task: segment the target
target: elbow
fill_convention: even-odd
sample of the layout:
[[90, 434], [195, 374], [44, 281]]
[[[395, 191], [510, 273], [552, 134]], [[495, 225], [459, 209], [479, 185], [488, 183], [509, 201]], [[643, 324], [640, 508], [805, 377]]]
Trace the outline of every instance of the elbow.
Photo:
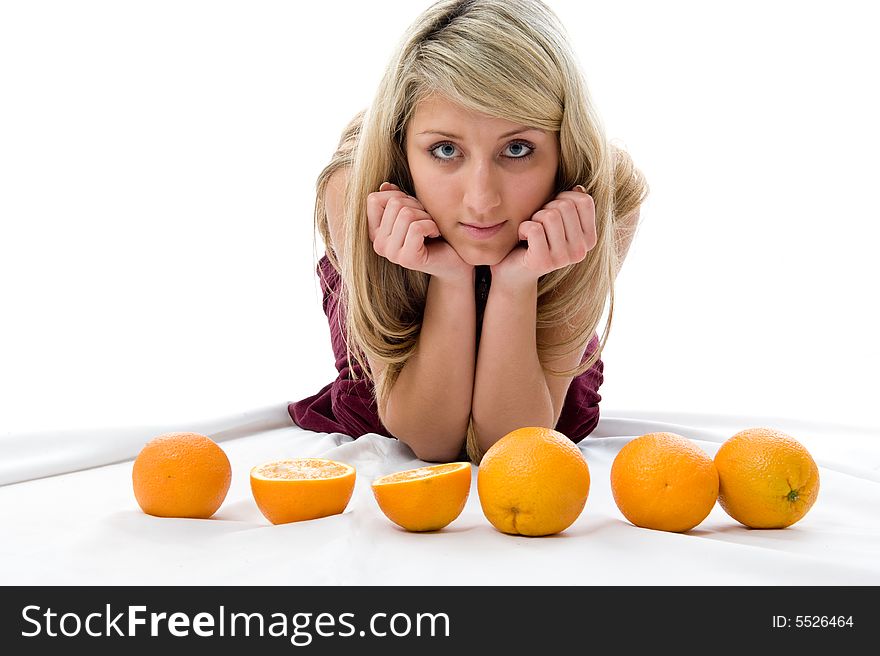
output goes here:
[[385, 425], [389, 433], [402, 443], [407, 445], [418, 459], [426, 462], [439, 463], [445, 463], [457, 461], [464, 443], [463, 439], [450, 443], [447, 436], [434, 433], [416, 433], [412, 431], [400, 430]]
[[464, 432], [459, 439], [450, 439], [450, 434], [445, 431], [416, 429], [410, 426], [401, 426], [390, 417], [382, 413], [380, 419], [387, 431], [399, 441], [409, 447], [417, 458], [423, 461], [437, 463], [447, 463], [457, 461], [464, 445]]
[[448, 463], [457, 461], [459, 459], [460, 449], [452, 450], [447, 450], [427, 449], [423, 447], [417, 451], [413, 449], [416, 456], [422, 461], [436, 463]]
[[409, 447], [418, 459], [426, 462], [439, 463], [448, 463], [458, 460], [463, 442], [454, 447], [442, 443], [439, 435], [420, 435], [417, 439], [413, 439], [414, 436], [408, 436], [398, 437], [398, 439]]
[[494, 417], [487, 421], [482, 421], [475, 411], [474, 416], [474, 428], [477, 444], [483, 454], [502, 438], [514, 431], [524, 427], [539, 427], [554, 428], [559, 418], [553, 419], [556, 414], [551, 407], [546, 413], [533, 415], [528, 417], [521, 417], [514, 421], [508, 421], [500, 422]]

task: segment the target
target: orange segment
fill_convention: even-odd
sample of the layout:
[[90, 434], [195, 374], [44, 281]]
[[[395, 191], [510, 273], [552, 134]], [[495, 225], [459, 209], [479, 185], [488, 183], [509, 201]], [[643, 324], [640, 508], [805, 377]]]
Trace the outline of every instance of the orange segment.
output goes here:
[[274, 461], [254, 467], [250, 473], [250, 482], [253, 496], [257, 505], [265, 517], [274, 525], [318, 518], [343, 513], [353, 493], [356, 475], [355, 468], [345, 463], [319, 458], [300, 458]]
[[143, 512], [156, 516], [207, 519], [218, 510], [225, 498], [231, 483], [231, 466], [225, 452], [207, 436], [190, 432], [175, 432], [161, 435], [147, 443], [133, 462], [132, 479], [134, 495]]
[[372, 488], [374, 496], [381, 510], [393, 522], [407, 530], [417, 532], [439, 530], [455, 520], [463, 510], [468, 497], [471, 483], [471, 467], [468, 461], [428, 466], [389, 474], [373, 481]]
[[631, 523], [638, 527], [675, 532], [685, 532], [700, 524], [709, 514], [717, 500], [719, 487], [718, 474], [713, 462], [706, 453], [690, 440], [674, 433], [658, 432], [643, 435], [627, 443], [615, 457], [611, 470], [611, 487], [615, 502], [622, 513]]

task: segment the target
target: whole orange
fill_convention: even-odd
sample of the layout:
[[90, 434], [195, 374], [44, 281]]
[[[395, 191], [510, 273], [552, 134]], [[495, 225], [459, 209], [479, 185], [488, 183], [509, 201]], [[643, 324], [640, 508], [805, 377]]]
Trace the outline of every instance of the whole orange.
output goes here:
[[355, 468], [345, 463], [319, 458], [300, 458], [274, 461], [254, 467], [250, 473], [250, 482], [253, 496], [259, 509], [273, 525], [319, 518], [342, 513], [346, 507], [353, 493], [356, 475]]
[[720, 479], [719, 504], [733, 519], [750, 528], [785, 528], [800, 520], [810, 509], [817, 499], [819, 488], [819, 474], [817, 466], [807, 449], [796, 440], [781, 431], [769, 428], [750, 428], [739, 432], [730, 438], [719, 448], [714, 460]]
[[478, 468], [478, 493], [484, 515], [497, 530], [504, 533], [531, 536], [542, 536], [558, 533], [569, 527], [578, 517], [584, 508], [590, 488], [589, 467], [578, 447], [559, 431], [541, 427], [524, 427], [511, 432], [501, 438], [487, 450]]
[[717, 500], [719, 489], [719, 478], [714, 463], [705, 452], [689, 440], [674, 433], [658, 432], [643, 435], [627, 443], [616, 456], [611, 469], [611, 486], [614, 499], [622, 514], [634, 525], [645, 528], [675, 532], [683, 532], [692, 529], [707, 517]]
[[471, 466], [467, 461], [428, 466], [389, 474], [373, 481], [372, 490], [379, 507], [390, 520], [408, 531], [434, 531], [445, 527], [460, 515], [468, 499], [471, 482]]
[[218, 510], [225, 498], [231, 483], [231, 466], [225, 452], [207, 436], [190, 432], [176, 432], [160, 435], [146, 444], [134, 461], [132, 472], [133, 489], [137, 502], [145, 513], [161, 517], [209, 518]]

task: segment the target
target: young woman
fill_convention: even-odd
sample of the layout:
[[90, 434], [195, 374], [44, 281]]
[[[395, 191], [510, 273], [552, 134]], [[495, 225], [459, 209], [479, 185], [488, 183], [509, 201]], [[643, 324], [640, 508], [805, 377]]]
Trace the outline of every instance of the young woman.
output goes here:
[[[539, 0], [443, 0], [428, 8], [406, 32], [383, 77], [372, 105], [348, 124], [335, 154], [318, 179], [315, 221], [327, 249], [318, 266], [339, 376], [331, 385], [288, 408], [294, 421], [303, 428], [358, 436], [371, 432], [398, 438], [425, 461], [480, 460], [486, 450], [509, 431], [525, 426], [552, 426], [578, 443], [598, 424], [603, 364], [600, 358], [612, 322], [615, 279], [630, 244], [648, 187], [628, 155], [608, 143], [566, 34], [556, 15]], [[596, 333], [607, 299], [611, 302], [601, 341]]]

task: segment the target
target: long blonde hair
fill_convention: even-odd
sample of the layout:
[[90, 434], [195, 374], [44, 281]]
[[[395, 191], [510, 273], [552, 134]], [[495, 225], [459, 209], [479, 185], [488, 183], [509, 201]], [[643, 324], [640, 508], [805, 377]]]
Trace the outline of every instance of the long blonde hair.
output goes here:
[[[346, 128], [331, 162], [319, 175], [315, 211], [316, 229], [327, 245], [331, 245], [323, 197], [329, 177], [340, 168], [350, 168], [344, 203], [342, 261], [327, 247], [327, 257], [342, 276], [341, 301], [344, 311], [349, 364], [356, 361], [373, 385], [378, 408], [384, 408], [399, 373], [414, 352], [421, 327], [429, 279], [429, 275], [401, 267], [374, 253], [368, 233], [366, 199], [385, 180], [396, 183], [405, 194], [414, 195], [405, 149], [406, 128], [419, 102], [436, 93], [472, 111], [559, 133], [560, 155], [555, 194], [581, 184], [594, 199], [598, 242], [582, 262], [545, 274], [538, 282], [537, 329], [569, 325], [573, 336], [562, 344], [537, 343], [540, 360], [582, 349], [597, 328], [608, 298], [609, 310], [599, 348], [574, 370], [550, 374], [576, 376], [590, 368], [601, 356], [611, 325], [618, 260], [617, 241], [623, 238], [614, 221], [635, 211], [648, 194], [647, 184], [626, 153], [608, 142], [565, 31], [555, 14], [539, 0], [441, 0], [427, 9], [406, 31], [386, 69], [370, 108], [357, 114]], [[468, 456], [477, 463], [481, 458], [471, 420], [466, 437]], [[386, 365], [379, 376], [372, 377], [365, 354]]]

